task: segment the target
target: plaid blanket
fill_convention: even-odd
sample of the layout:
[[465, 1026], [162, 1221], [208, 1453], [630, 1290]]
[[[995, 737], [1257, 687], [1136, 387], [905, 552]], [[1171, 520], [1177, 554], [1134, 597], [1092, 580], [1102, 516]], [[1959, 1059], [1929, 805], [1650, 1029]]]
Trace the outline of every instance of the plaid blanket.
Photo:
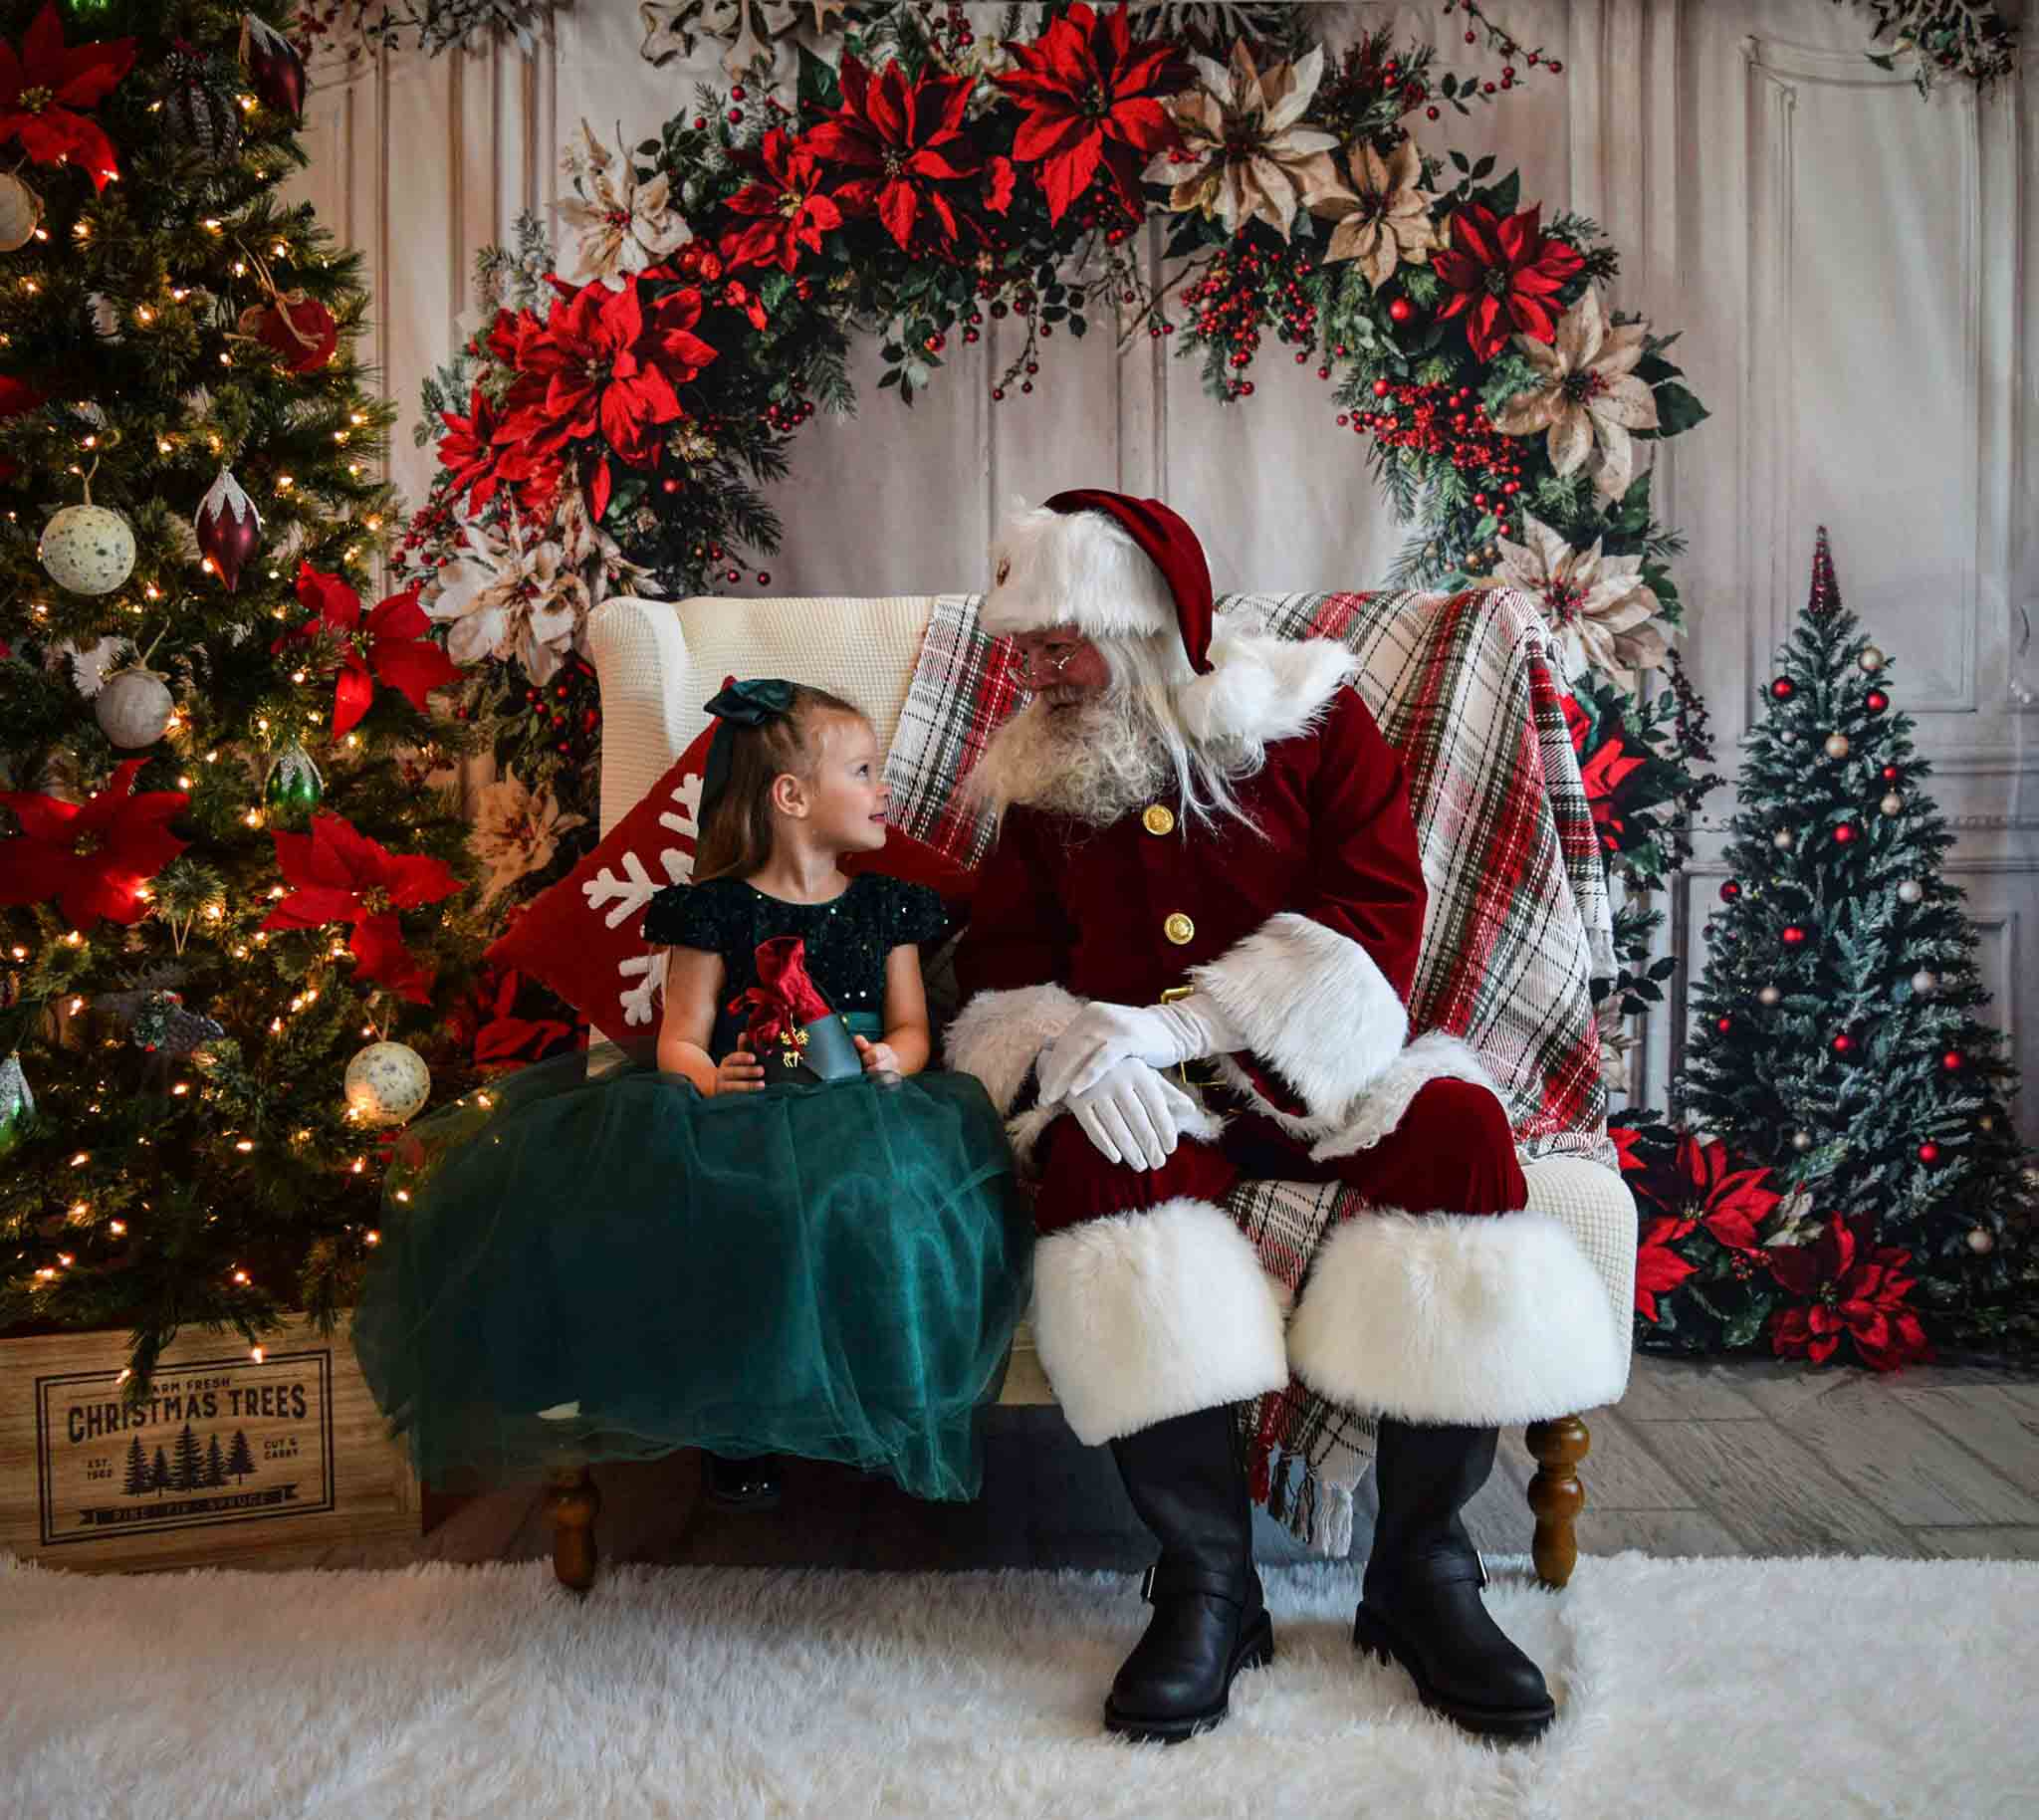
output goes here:
[[[1340, 638], [1361, 660], [1357, 686], [1404, 762], [1431, 899], [1411, 1004], [1413, 1029], [1444, 1028], [1464, 1036], [1481, 1055], [1502, 1091], [1521, 1156], [1576, 1155], [1617, 1167], [1607, 1123], [1591, 983], [1614, 976], [1612, 915], [1598, 842], [1562, 707], [1561, 664], [1535, 603], [1508, 588], [1451, 595], [1334, 593], [1223, 596], [1219, 610], [1252, 610], [1279, 636]], [[995, 831], [988, 817], [963, 814], [954, 794], [997, 726], [1025, 700], [1008, 647], [981, 633], [974, 594], [937, 599], [887, 768], [895, 822], [970, 866], [983, 861]], [[1340, 1553], [1350, 1544], [1353, 1491], [1372, 1450], [1372, 1422], [1294, 1385], [1242, 1408], [1256, 1496], [1310, 1545]], [[1356, 1191], [1334, 1185], [1243, 1184], [1229, 1208], [1270, 1273], [1297, 1292], [1326, 1231], [1365, 1205]]]

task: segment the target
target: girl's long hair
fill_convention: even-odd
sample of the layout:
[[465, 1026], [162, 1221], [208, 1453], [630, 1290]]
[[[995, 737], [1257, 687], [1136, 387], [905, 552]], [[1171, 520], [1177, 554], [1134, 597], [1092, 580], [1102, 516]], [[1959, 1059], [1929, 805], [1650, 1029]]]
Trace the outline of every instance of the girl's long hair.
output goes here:
[[704, 816], [697, 843], [692, 883], [728, 875], [748, 876], [766, 866], [774, 845], [770, 791], [775, 778], [786, 773], [810, 779], [817, 754], [813, 737], [817, 716], [830, 712], [867, 720], [862, 710], [832, 692], [796, 683], [789, 712], [757, 727], [731, 726], [731, 766], [726, 786]]

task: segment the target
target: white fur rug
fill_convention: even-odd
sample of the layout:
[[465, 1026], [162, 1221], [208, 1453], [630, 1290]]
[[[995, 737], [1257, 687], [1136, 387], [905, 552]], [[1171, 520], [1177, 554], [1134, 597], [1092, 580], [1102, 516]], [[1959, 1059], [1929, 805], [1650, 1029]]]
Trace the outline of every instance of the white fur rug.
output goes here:
[[0, 1815], [16, 1820], [284, 1820], [291, 1816], [635, 1820], [639, 1816], [1239, 1816], [1242, 1820], [1402, 1819], [1919, 1815], [1940, 1820], [2039, 1814], [2039, 1564], [1861, 1560], [1664, 1561], [1633, 1555], [1584, 1560], [1563, 1596], [1498, 1579], [1487, 1598], [1502, 1623], [1545, 1667], [1560, 1701], [1560, 1719], [1537, 1745], [1503, 1750], [1471, 1742], [1417, 1707], [1405, 1677], [1357, 1662], [1348, 1643], [1356, 1570], [1345, 1563], [1270, 1570], [1278, 1655], [1271, 1669], [1240, 1679], [1229, 1724], [1182, 1747], [1127, 1746], [1100, 1733], [1098, 1702], [1144, 1611], [1126, 1577], [1019, 1572], [916, 1576], [711, 1568], [606, 1570], [585, 1603], [558, 1590], [545, 1564], [326, 1573], [211, 1572], [126, 1578], [73, 1576], [0, 1559]]

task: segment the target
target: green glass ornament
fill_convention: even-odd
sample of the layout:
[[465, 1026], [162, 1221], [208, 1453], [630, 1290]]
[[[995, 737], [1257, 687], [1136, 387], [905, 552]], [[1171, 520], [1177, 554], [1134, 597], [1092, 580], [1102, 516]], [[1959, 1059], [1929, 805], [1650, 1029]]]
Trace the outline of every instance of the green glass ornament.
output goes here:
[[308, 819], [319, 808], [323, 796], [323, 778], [317, 766], [301, 745], [295, 743], [276, 758], [264, 782], [264, 804], [278, 818], [287, 822]]

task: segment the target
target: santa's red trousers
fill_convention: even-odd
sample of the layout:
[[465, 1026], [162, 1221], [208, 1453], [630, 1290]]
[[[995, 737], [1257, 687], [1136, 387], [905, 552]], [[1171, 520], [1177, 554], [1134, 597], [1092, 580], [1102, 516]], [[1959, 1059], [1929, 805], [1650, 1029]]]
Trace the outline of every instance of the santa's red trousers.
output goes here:
[[1306, 1145], [1262, 1114], [1237, 1110], [1215, 1144], [1184, 1137], [1161, 1170], [1152, 1172], [1108, 1162], [1071, 1115], [1056, 1117], [1039, 1143], [1040, 1186], [1035, 1203], [1037, 1230], [1043, 1235], [1103, 1214], [1148, 1210], [1176, 1196], [1218, 1202], [1242, 1179], [1346, 1184], [1362, 1192], [1372, 1205], [1411, 1213], [1495, 1214], [1524, 1208], [1527, 1193], [1504, 1110], [1490, 1090], [1448, 1077], [1429, 1081], [1418, 1090], [1395, 1129], [1369, 1149], [1325, 1162], [1312, 1161]]

